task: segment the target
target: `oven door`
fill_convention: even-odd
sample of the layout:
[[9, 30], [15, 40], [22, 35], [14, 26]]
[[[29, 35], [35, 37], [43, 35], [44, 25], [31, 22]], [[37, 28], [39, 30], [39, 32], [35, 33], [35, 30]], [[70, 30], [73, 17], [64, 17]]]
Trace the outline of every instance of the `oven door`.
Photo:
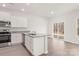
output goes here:
[[7, 32], [3, 33], [0, 32], [0, 43], [4, 43], [11, 42], [11, 34]]

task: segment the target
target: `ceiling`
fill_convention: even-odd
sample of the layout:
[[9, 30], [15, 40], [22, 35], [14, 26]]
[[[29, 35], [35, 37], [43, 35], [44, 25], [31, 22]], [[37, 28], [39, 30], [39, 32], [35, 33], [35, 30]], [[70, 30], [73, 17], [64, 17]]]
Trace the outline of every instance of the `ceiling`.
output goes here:
[[[9, 12], [13, 12], [17, 11], [18, 13], [18, 11], [22, 13], [30, 14], [35, 15], [46, 17], [48, 17], [52, 15], [60, 14], [66, 13], [73, 10], [77, 8], [79, 8], [79, 4], [77, 3], [29, 3], [31, 4], [27, 3], [29, 4], [23, 3], [5, 3], [6, 5], [6, 7], [2, 7], [2, 4], [4, 3], [0, 3], [0, 10], [9, 11]], [[24, 11], [21, 11], [21, 9], [24, 9]], [[52, 14], [51, 13], [52, 11]]]

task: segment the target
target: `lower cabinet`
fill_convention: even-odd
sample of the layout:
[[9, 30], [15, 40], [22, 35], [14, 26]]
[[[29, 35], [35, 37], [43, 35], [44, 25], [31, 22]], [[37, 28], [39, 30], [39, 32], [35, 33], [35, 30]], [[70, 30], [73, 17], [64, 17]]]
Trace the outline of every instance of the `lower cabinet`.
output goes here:
[[47, 39], [44, 38], [46, 37], [32, 37], [28, 35], [25, 35], [25, 45], [28, 50], [33, 54], [31, 55], [38, 55], [47, 54], [48, 53], [47, 44]]
[[12, 33], [11, 36], [11, 43], [14, 44], [22, 43], [22, 34], [20, 33]]
[[25, 36], [25, 45], [28, 50], [32, 53], [33, 49], [33, 44], [32, 43], [33, 41], [31, 37], [27, 36]]

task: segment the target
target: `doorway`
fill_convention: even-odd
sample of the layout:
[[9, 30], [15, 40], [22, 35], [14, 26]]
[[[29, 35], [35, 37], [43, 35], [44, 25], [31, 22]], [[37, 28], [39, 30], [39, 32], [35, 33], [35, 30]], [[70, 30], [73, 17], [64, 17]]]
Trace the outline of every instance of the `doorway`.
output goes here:
[[54, 23], [53, 28], [54, 38], [64, 39], [64, 22], [60, 22], [58, 23]]

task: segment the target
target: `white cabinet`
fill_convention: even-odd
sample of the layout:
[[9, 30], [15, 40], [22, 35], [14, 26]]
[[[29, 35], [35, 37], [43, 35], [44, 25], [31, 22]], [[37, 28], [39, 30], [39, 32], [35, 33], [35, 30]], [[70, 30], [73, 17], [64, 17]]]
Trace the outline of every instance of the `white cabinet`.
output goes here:
[[33, 38], [33, 54], [36, 55], [40, 55], [44, 53], [44, 37], [36, 37], [38, 38]]
[[6, 12], [0, 11], [0, 20], [6, 21], [10, 21], [11, 20], [10, 17], [10, 13]]
[[47, 44], [47, 38], [45, 41], [45, 37], [30, 37], [29, 35], [25, 35], [25, 45], [28, 50], [33, 54], [31, 55], [39, 55], [43, 54], [48, 53], [47, 47], [48, 49]]
[[33, 51], [33, 41], [31, 37], [27, 36], [25, 36], [25, 45], [30, 52], [32, 53]]
[[11, 43], [13, 44], [22, 43], [22, 34], [20, 33], [12, 33], [11, 36]]
[[22, 17], [16, 17], [12, 19], [11, 22], [12, 27], [27, 27], [27, 19]]

